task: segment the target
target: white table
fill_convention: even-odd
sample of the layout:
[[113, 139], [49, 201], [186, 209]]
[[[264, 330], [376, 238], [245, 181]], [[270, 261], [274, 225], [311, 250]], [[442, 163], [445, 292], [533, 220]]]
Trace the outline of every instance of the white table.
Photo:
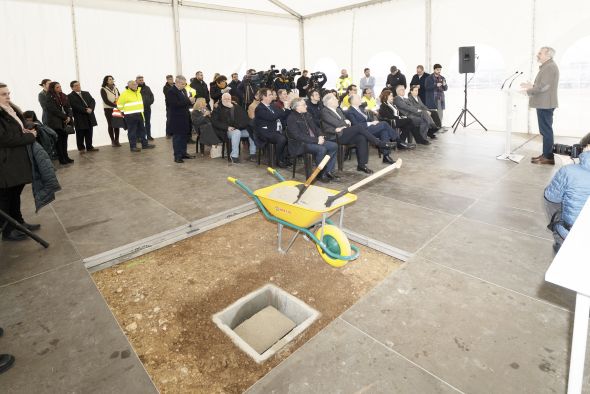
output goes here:
[[589, 198], [566, 239], [546, 273], [545, 280], [577, 292], [575, 311], [569, 374], [568, 383], [568, 394], [581, 393], [584, 373], [584, 367], [590, 306], [590, 199]]

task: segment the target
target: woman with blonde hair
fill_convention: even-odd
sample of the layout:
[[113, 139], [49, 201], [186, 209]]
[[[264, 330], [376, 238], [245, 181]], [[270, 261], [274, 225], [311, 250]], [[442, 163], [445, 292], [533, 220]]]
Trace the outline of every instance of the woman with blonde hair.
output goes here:
[[[211, 113], [207, 108], [207, 104], [205, 98], [201, 97], [196, 99], [191, 115], [191, 119], [193, 127], [199, 137], [199, 145], [203, 146], [206, 145], [216, 145], [222, 142], [217, 136], [212, 126], [210, 117]], [[198, 144], [197, 146], [197, 154], [198, 152]]]

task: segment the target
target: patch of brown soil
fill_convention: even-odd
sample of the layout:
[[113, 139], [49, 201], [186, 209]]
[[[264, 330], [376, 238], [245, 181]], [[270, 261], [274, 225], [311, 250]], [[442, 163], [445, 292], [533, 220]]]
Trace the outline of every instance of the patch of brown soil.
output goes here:
[[[362, 247], [360, 257], [339, 270], [322, 261], [313, 243], [299, 238], [286, 256], [277, 252], [276, 226], [255, 214], [108, 269], [93, 274], [93, 278], [158, 388], [163, 393], [183, 392], [236, 393], [244, 391], [343, 312], [390, 273], [398, 268], [401, 262], [378, 252]], [[261, 365], [257, 364], [238, 348], [212, 322], [211, 316], [245, 295], [270, 282], [291, 293], [322, 313], [321, 317], [308, 329], [274, 356]], [[293, 233], [288, 230], [284, 230], [284, 241]]]

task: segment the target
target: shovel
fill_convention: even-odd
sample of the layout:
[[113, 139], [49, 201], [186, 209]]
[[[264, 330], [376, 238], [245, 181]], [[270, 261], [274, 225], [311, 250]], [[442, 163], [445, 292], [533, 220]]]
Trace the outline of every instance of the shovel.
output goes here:
[[300, 199], [305, 192], [313, 181], [322, 170], [326, 164], [327, 164], [330, 159], [330, 155], [326, 155], [319, 164], [309, 177], [304, 184], [300, 184], [296, 186], [299, 190], [299, 193], [296, 200], [294, 204], [298, 203]]
[[325, 204], [326, 207], [330, 207], [334, 201], [348, 193], [353, 191], [370, 182], [392, 171], [397, 168], [400, 168], [402, 164], [402, 158], [397, 158], [396, 162], [364, 179], [348, 187], [344, 190], [335, 195], [328, 197]]

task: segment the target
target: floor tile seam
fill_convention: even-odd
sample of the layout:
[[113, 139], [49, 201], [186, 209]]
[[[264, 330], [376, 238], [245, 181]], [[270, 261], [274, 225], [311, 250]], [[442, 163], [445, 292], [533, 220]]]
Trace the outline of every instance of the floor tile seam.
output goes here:
[[537, 298], [510, 288], [501, 285], [490, 281], [469, 273], [447, 265], [438, 262], [426, 257], [422, 256], [417, 256], [420, 258], [425, 260], [429, 262], [453, 271], [465, 276], [481, 281], [499, 288], [510, 292], [529, 299], [549, 306], [567, 313], [572, 315], [572, 312], [566, 308], [549, 302], [545, 300]]
[[21, 283], [30, 279], [36, 278], [36, 277], [47, 274], [77, 263], [81, 262], [81, 260], [75, 260], [52, 268], [48, 270], [43, 271], [30, 276], [25, 277], [12, 282], [0, 285], [0, 289], [7, 288], [7, 287]]
[[136, 356], [137, 357], [137, 361], [141, 366], [148, 378], [152, 384], [153, 388], [158, 392], [160, 392], [151, 376], [148, 372], [145, 366], [139, 357], [139, 356], [129, 337], [126, 334], [103, 295], [93, 278], [92, 274], [85, 270], [92, 284], [95, 286], [96, 292], [101, 299], [109, 313], [111, 318], [119, 329], [119, 334], [122, 335]]
[[464, 220], [473, 222], [483, 224], [494, 227], [523, 235], [529, 236], [535, 238], [548, 241], [553, 241], [553, 238], [549, 238], [549, 235], [547, 238], [532, 234], [522, 231], [515, 229], [509, 228], [496, 224], [487, 222], [482, 220], [471, 218], [464, 216], [460, 216], [460, 218]]
[[132, 184], [126, 181], [115, 173], [96, 162], [91, 159], [90, 160], [104, 171], [110, 174], [118, 179], [133, 189], [145, 196], [149, 199], [161, 206], [166, 210], [173, 214], [184, 221], [185, 221], [185, 224], [190, 222], [189, 220], [178, 213], [171, 209], [161, 202]]
[[391, 347], [382, 342], [347, 320], [341, 316], [337, 318], [352, 328], [384, 348], [389, 352], [394, 354], [415, 367], [426, 373], [432, 377], [446, 385], [459, 393], [465, 394], [466, 393], [454, 386], [434, 373], [430, 371], [424, 367], [413, 361]]
[[458, 214], [454, 214], [436, 209], [428, 207], [401, 200], [398, 199], [393, 197], [381, 194], [372, 192], [368, 190], [365, 190], [361, 192], [364, 193], [370, 194], [376, 196], [383, 197], [390, 200], [399, 202], [400, 203], [408, 205], [427, 210], [432, 212], [444, 214], [453, 217], [460, 215]]
[[84, 258], [80, 252], [76, 245], [73, 241], [70, 235], [58, 214], [57, 213], [53, 204], [49, 204], [50, 207], [57, 220], [62, 228], [65, 235], [68, 241], [69, 241], [75, 252], [78, 256], [80, 260], [83, 260]]
[[529, 213], [539, 213], [543, 214], [545, 212], [541, 211], [537, 211], [520, 207], [513, 206], [497, 203], [493, 200], [487, 200], [483, 198], [478, 199], [484, 203], [492, 205], [500, 206], [512, 209]]

